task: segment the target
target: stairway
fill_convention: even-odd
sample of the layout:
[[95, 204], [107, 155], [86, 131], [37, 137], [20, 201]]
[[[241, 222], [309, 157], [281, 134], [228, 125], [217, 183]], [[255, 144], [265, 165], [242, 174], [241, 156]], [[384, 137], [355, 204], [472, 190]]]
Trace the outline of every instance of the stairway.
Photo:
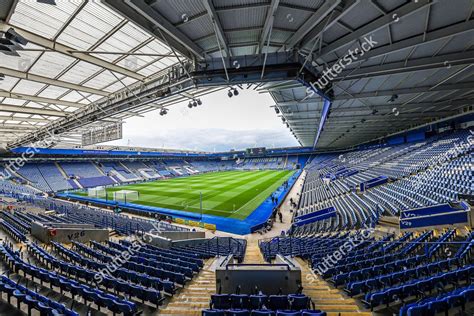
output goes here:
[[257, 264], [261, 264], [265, 263], [265, 261], [261, 252], [258, 244], [258, 240], [248, 240], [247, 243], [246, 251], [243, 263], [246, 264], [250, 264], [252, 263]]
[[210, 268], [216, 259], [211, 257], [206, 263], [203, 268], [195, 278], [191, 281], [182, 289], [170, 299], [169, 303], [158, 312], [158, 315], [201, 315], [203, 309], [209, 308], [209, 305], [211, 294], [216, 293], [215, 272], [210, 269]]
[[65, 179], [69, 179], [69, 177], [65, 171], [62, 167], [58, 162], [54, 162], [55, 165], [64, 178]]
[[335, 288], [311, 271], [306, 262], [300, 258], [296, 258], [296, 260], [300, 265], [302, 269], [302, 273], [303, 293], [310, 297], [315, 305], [315, 309], [319, 309], [326, 312], [328, 316], [368, 316], [373, 314], [369, 311], [361, 311], [364, 309], [357, 305], [357, 301], [355, 299], [347, 297], [339, 290]]

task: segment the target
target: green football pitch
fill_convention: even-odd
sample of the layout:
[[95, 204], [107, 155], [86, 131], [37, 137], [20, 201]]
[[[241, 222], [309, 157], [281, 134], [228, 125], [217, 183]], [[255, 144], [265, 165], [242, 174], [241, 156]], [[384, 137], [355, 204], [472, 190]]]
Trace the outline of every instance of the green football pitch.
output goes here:
[[119, 186], [107, 189], [109, 198], [114, 195], [109, 192], [124, 190], [139, 191], [139, 198], [130, 202], [136, 204], [200, 213], [200, 196], [202, 192], [202, 213], [243, 220], [249, 215], [284, 182], [291, 177], [294, 171], [285, 170], [281, 171], [269, 170], [262, 171], [230, 171], [209, 173], [131, 185]]

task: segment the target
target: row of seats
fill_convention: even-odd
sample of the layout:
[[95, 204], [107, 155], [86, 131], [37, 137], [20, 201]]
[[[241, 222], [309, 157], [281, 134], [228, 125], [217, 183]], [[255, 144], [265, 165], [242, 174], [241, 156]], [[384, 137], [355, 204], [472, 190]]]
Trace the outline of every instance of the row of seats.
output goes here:
[[[101, 273], [101, 271], [108, 271], [106, 270], [89, 270], [86, 268], [78, 267], [71, 264], [68, 267], [72, 274], [86, 280], [95, 280], [97, 286], [103, 286], [107, 292], [112, 288], [116, 294], [121, 293], [128, 295], [128, 297], [135, 297], [144, 303], [145, 301], [153, 303], [158, 307], [163, 302], [164, 298], [160, 291], [164, 289], [160, 281], [152, 277], [148, 277], [148, 284], [153, 283], [157, 287], [144, 286], [140, 283], [136, 283], [133, 278], [128, 278], [129, 275], [124, 276], [118, 273], [118, 277], [111, 276], [115, 273]], [[77, 254], [58, 243], [52, 243], [53, 247], [57, 253], [64, 258], [68, 259], [75, 258], [77, 259]], [[72, 259], [74, 263], [76, 260]]]
[[0, 221], [0, 225], [5, 232], [13, 239], [19, 243], [22, 242], [26, 242], [27, 240], [27, 238], [25, 234], [19, 230], [9, 223], [5, 221]]
[[260, 315], [302, 316], [324, 316], [327, 314], [319, 310], [310, 309], [312, 303], [310, 298], [303, 294], [275, 295], [265, 295], [260, 293], [255, 295], [239, 294], [215, 294], [211, 296], [210, 308], [202, 311], [202, 315], [237, 315], [241, 316]]
[[291, 311], [287, 311], [255, 310], [217, 310], [207, 309], [202, 311], [202, 316], [327, 316], [326, 312], [319, 310], [311, 310]]
[[17, 299], [17, 308], [20, 309], [20, 303], [26, 304], [28, 308], [28, 315], [31, 315], [33, 309], [37, 310], [43, 315], [56, 315], [75, 316], [79, 316], [79, 314], [61, 304], [23, 286], [10, 279], [3, 274], [0, 281], [0, 293], [7, 293], [7, 300], [10, 305], [12, 296]]
[[366, 295], [363, 301], [366, 305], [372, 309], [377, 306], [385, 304], [389, 307], [389, 304], [397, 299], [403, 300], [409, 297], [413, 296], [417, 297], [426, 292], [432, 293], [433, 289], [438, 288], [443, 291], [445, 287], [450, 284], [457, 284], [462, 282], [469, 283], [474, 281], [474, 265], [469, 266], [460, 268], [452, 271], [439, 273], [437, 275], [419, 279], [415, 279], [394, 287], [390, 287], [380, 291], [371, 292]]
[[[167, 293], [172, 294], [175, 292], [175, 284], [172, 282], [135, 271], [130, 270], [123, 267], [119, 267], [116, 269], [109, 269], [109, 265], [107, 264], [90, 259], [83, 256], [58, 244], [53, 244], [53, 246], [59, 255], [68, 260], [92, 271], [94, 278], [97, 274], [98, 278], [102, 277], [104, 283], [113, 285], [113, 277], [117, 283], [122, 283], [122, 281], [127, 281], [133, 284], [146, 288], [150, 288]], [[162, 298], [157, 295], [153, 300], [154, 304]], [[49, 260], [55, 261], [56, 259], [49, 255], [50, 256]], [[107, 272], [109, 273], [100, 273], [103, 271]]]
[[[398, 216], [401, 211], [416, 208], [436, 205], [458, 200], [459, 194], [472, 195], [474, 191], [472, 169], [474, 158], [469, 153], [469, 146], [458, 146], [468, 142], [469, 133], [466, 129], [455, 132], [438, 135], [421, 142], [349, 152], [341, 155], [326, 155], [326, 159], [315, 159], [306, 166], [306, 175], [296, 216], [304, 215], [334, 206], [338, 215], [291, 229], [290, 234], [301, 236], [327, 231], [348, 230], [376, 224], [380, 215], [385, 214]], [[387, 184], [369, 189], [362, 193], [354, 193], [362, 182], [383, 175], [392, 180]], [[336, 175], [342, 172], [341, 176], [327, 178], [329, 174]]]
[[466, 304], [470, 302], [474, 302], [474, 285], [470, 285], [465, 287], [461, 287], [434, 297], [425, 298], [413, 303], [407, 304], [400, 309], [399, 316], [414, 316], [433, 315], [440, 313], [448, 314], [448, 311], [452, 308], [461, 306], [463, 311], [465, 311]]
[[[92, 302], [96, 304], [100, 311], [100, 307], [104, 307], [115, 313], [122, 313], [125, 315], [133, 315], [137, 310], [135, 303], [122, 299], [114, 295], [105, 292], [96, 288], [91, 287], [82, 283], [72, 280], [65, 276], [32, 265], [22, 260], [19, 255], [6, 245], [0, 248], [0, 252], [3, 260], [7, 263], [11, 270], [15, 271], [16, 273], [23, 272], [26, 278], [27, 275], [31, 277], [33, 281], [37, 278], [41, 283], [45, 282], [49, 283], [51, 287], [55, 286], [61, 289], [61, 294], [63, 291], [70, 292], [73, 300], [76, 295], [83, 298], [85, 302]], [[28, 250], [34, 250], [38, 253], [38, 246], [29, 243]]]

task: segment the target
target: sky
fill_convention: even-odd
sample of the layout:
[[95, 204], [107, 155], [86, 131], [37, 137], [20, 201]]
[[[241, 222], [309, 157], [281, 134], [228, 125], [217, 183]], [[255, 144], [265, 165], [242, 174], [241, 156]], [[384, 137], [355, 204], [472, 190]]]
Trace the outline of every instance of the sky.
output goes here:
[[299, 144], [285, 125], [270, 106], [275, 105], [272, 97], [267, 93], [259, 93], [251, 89], [239, 90], [239, 95], [231, 98], [227, 97], [227, 90], [221, 90], [205, 96], [201, 97], [202, 105], [191, 109], [187, 107], [188, 101], [170, 106], [168, 114], [164, 116], [159, 116], [159, 111], [155, 111], [144, 114], [144, 117], [134, 117], [127, 120], [123, 126], [123, 139], [104, 144], [111, 145], [119, 145], [160, 148], [182, 149], [208, 151], [227, 151], [231, 149], [243, 149], [253, 147], [265, 147], [269, 148], [299, 146]]

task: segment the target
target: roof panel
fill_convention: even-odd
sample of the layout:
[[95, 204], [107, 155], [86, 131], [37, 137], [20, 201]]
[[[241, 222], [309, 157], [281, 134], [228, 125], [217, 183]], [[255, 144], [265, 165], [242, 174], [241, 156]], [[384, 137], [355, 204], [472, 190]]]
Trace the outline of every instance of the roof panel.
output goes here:
[[38, 96], [42, 97], [51, 98], [55, 99], [67, 92], [69, 89], [64, 88], [50, 85], [48, 87], [41, 92]]
[[18, 84], [13, 88], [12, 92], [20, 93], [22, 94], [33, 95], [39, 91], [41, 89], [47, 85], [40, 83], [23, 79], [18, 82]]
[[50, 78], [54, 78], [62, 72], [66, 68], [76, 60], [76, 59], [60, 53], [48, 51], [43, 54], [35, 63], [31, 68], [29, 72], [33, 74], [44, 76]]
[[[90, 80], [84, 83], [84, 86], [90, 87], [92, 88], [101, 89], [106, 86], [116, 81], [117, 79], [112, 75], [110, 71], [104, 71], [90, 79]], [[121, 76], [120, 74], [119, 77]]]
[[174, 24], [180, 23], [187, 19], [200, 13], [205, 12], [204, 6], [201, 1], [189, 0], [182, 0], [178, 1], [172, 0], [163, 0], [159, 1], [155, 1], [151, 6], [162, 14], [169, 21]]
[[19, 99], [7, 98], [3, 98], [5, 99], [1, 102], [3, 103], [11, 105], [24, 105], [27, 101]]
[[108, 86], [103, 89], [104, 90], [108, 92], [114, 92], [124, 88], [124, 84], [128, 86], [129, 85], [136, 82], [137, 80], [130, 78], [126, 77], [122, 77], [121, 80], [121, 82], [118, 81], [113, 84]]
[[[27, 51], [17, 50], [17, 52], [21, 57], [16, 56], [12, 56], [1, 54], [0, 63], [0, 67], [6, 67], [12, 69], [21, 71], [25, 71], [29, 69], [34, 62], [41, 54], [41, 52], [35, 51]], [[41, 47], [34, 44], [29, 43], [23, 47], [26, 49], [41, 49]]]
[[55, 6], [34, 1], [28, 0], [20, 0], [17, 5], [13, 14], [9, 22], [13, 25], [35, 33], [49, 39], [52, 39], [62, 27], [68, 19], [75, 11], [80, 4], [80, 1], [58, 1]]
[[103, 43], [96, 48], [95, 51], [103, 51], [116, 53], [118, 54], [93, 54], [97, 57], [99, 57], [108, 61], [113, 61], [122, 55], [121, 53], [125, 53], [130, 51], [138, 46], [150, 38], [150, 35], [137, 27], [134, 23], [129, 22], [117, 31], [111, 36]]
[[[473, 8], [473, 4], [472, 0], [456, 0], [455, 2], [451, 1], [440, 1], [436, 2], [436, 5], [431, 6], [430, 18], [428, 30], [433, 30], [459, 22], [463, 21], [467, 19], [471, 16]], [[453, 9], [454, 2], [456, 7], [457, 8]]]
[[87, 78], [91, 76], [101, 70], [102, 68], [99, 67], [89, 63], [82, 61], [80, 61], [63, 75], [59, 78], [62, 80], [73, 83], [79, 83], [83, 81]]
[[71, 91], [59, 99], [61, 100], [73, 102], [77, 102], [85, 97], [76, 91]]
[[101, 38], [110, 31], [124, 19], [119, 16], [101, 3], [96, 1], [89, 1], [57, 39], [59, 42], [79, 50], [87, 50]]
[[3, 90], [10, 91], [13, 86], [19, 81], [19, 79], [7, 76], [4, 76], [6, 77], [2, 80], [0, 80], [0, 89]]

